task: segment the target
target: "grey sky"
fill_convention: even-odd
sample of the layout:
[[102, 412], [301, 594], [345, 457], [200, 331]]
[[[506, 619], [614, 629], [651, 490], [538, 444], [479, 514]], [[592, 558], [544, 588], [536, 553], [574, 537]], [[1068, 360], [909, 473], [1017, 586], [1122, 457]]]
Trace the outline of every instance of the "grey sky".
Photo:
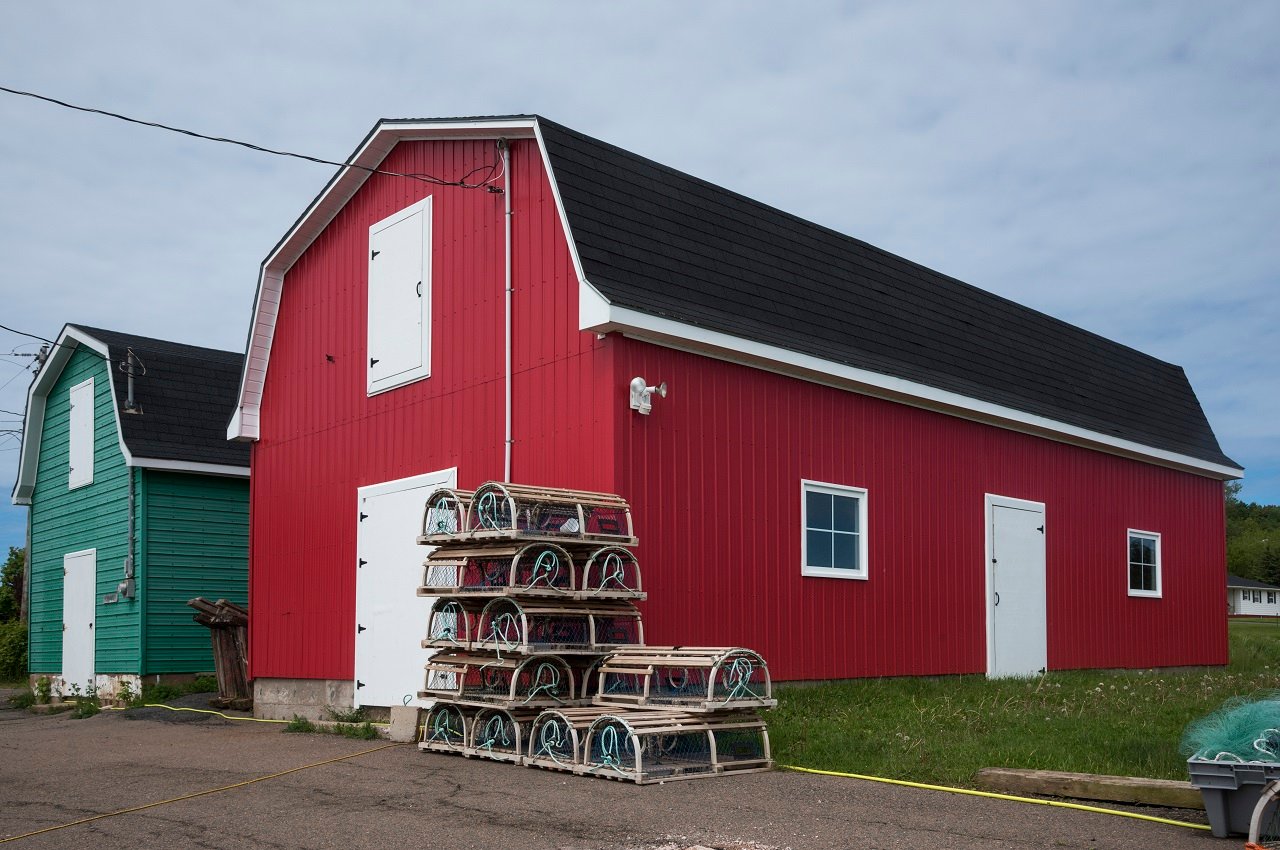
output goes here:
[[[569, 126], [788, 210], [1185, 367], [1227, 454], [1248, 468], [1245, 498], [1280, 503], [1280, 53], [1280, 3], [794, 3], [373, 3], [219, 3], [9, 4], [0, 13], [0, 83], [118, 112], [335, 159], [345, 158], [377, 118], [538, 112]], [[243, 349], [259, 261], [330, 176], [331, 169], [144, 129], [0, 94], [0, 322], [50, 337], [70, 321], [229, 349]], [[16, 358], [0, 356], [0, 409], [22, 411], [28, 379]], [[0, 506], [0, 545], [21, 544], [25, 510]], [[17, 442], [0, 434], [0, 479], [13, 484]], [[35, 349], [0, 331], [0, 353]]]

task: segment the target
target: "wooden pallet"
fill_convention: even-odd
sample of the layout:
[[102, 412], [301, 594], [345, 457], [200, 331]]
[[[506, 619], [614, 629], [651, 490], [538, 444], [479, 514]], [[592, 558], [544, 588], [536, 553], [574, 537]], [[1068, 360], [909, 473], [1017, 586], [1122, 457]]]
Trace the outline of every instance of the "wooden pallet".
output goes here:
[[632, 646], [620, 648], [608, 654], [596, 670], [599, 680], [593, 700], [597, 705], [680, 709], [686, 711], [708, 712], [729, 709], [772, 708], [778, 703], [771, 695], [771, 683], [766, 662], [759, 654], [747, 649], [728, 647], [670, 647]]

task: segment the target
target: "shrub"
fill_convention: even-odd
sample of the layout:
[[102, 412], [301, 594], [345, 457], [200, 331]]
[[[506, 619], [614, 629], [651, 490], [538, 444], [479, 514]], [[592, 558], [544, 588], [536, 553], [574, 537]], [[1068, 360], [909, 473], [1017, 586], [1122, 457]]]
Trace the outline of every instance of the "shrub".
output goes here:
[[9, 702], [16, 709], [28, 709], [36, 703], [36, 697], [34, 692], [29, 688], [9, 698]]
[[291, 733], [312, 733], [318, 731], [315, 723], [296, 714], [292, 718], [283, 731]]
[[0, 681], [13, 681], [23, 679], [27, 674], [27, 646], [28, 636], [26, 623], [18, 621], [0, 623]]

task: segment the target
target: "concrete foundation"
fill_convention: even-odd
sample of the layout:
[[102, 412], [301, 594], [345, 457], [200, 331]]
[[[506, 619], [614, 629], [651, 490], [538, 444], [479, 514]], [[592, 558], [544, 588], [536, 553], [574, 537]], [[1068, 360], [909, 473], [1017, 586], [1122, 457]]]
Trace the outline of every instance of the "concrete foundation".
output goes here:
[[276, 678], [258, 678], [253, 681], [254, 716], [264, 719], [290, 719], [296, 715], [312, 720], [328, 720], [325, 709], [329, 707], [348, 709], [354, 705], [354, 683], [350, 680], [335, 680]]

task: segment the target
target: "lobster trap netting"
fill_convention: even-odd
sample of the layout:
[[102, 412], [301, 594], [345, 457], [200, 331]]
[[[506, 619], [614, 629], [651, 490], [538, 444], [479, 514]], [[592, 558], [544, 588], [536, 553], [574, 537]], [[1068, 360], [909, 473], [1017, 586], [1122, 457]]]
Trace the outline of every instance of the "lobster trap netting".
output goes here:
[[534, 715], [516, 714], [508, 710], [496, 708], [487, 708], [479, 710], [472, 721], [469, 736], [471, 754], [502, 761], [519, 761], [526, 752]]
[[471, 499], [466, 523], [470, 534], [480, 537], [507, 536], [538, 536], [634, 544], [629, 507], [625, 501], [616, 495], [488, 482], [476, 490]]
[[513, 708], [537, 708], [572, 704], [576, 701], [574, 673], [563, 659], [552, 655], [499, 657], [491, 654], [463, 652], [438, 653], [426, 666], [426, 683], [421, 697], [442, 697], [459, 702], [496, 705]]
[[592, 647], [591, 617], [589, 611], [563, 607], [555, 604], [541, 604], [534, 600], [515, 600], [504, 598], [494, 600], [484, 607], [480, 617], [476, 647], [495, 651], [523, 653], [557, 651], [590, 651]]
[[442, 598], [434, 602], [429, 616], [427, 635], [423, 642], [423, 647], [452, 648], [469, 648], [474, 639], [478, 613], [475, 605], [462, 600]]
[[467, 744], [467, 734], [469, 719], [466, 712], [461, 707], [438, 701], [427, 713], [419, 745], [420, 749], [442, 752], [463, 752]]
[[1274, 692], [1262, 698], [1234, 698], [1224, 703], [1218, 710], [1186, 726], [1179, 749], [1184, 757], [1222, 761], [1280, 763], [1280, 692]]
[[637, 646], [620, 649], [607, 656], [598, 669], [599, 682], [594, 699], [595, 703], [656, 707], [668, 707], [694, 711], [713, 711], [722, 709], [771, 707], [777, 703], [771, 696], [771, 684], [764, 660], [753, 651], [736, 648], [686, 648]]
[[767, 769], [770, 765], [767, 737], [763, 723], [750, 715], [726, 714], [705, 716], [662, 712], [635, 712], [600, 717], [590, 727], [585, 739], [582, 763], [584, 772], [642, 783], [715, 774], [731, 770]]
[[596, 610], [592, 615], [593, 637], [593, 647], [602, 650], [609, 650], [627, 646], [635, 646], [643, 644], [643, 630], [641, 617], [638, 611], [630, 605], [613, 609]]
[[421, 543], [434, 542], [453, 538], [467, 531], [470, 503], [473, 493], [469, 491], [444, 488], [434, 491], [425, 502], [421, 536], [417, 539]]
[[642, 589], [641, 574], [637, 559], [630, 550], [615, 545], [593, 551], [582, 568], [580, 598], [587, 599], [644, 599], [646, 595]]
[[431, 554], [425, 563], [424, 582], [419, 595], [452, 594], [482, 595], [531, 594], [566, 596], [572, 593], [576, 579], [576, 569], [571, 555], [561, 547], [547, 542], [518, 546], [466, 548], [442, 547]]
[[591, 722], [600, 714], [589, 709], [547, 710], [538, 715], [531, 728], [528, 750], [524, 763], [560, 770], [576, 770], [580, 764], [580, 742]]

